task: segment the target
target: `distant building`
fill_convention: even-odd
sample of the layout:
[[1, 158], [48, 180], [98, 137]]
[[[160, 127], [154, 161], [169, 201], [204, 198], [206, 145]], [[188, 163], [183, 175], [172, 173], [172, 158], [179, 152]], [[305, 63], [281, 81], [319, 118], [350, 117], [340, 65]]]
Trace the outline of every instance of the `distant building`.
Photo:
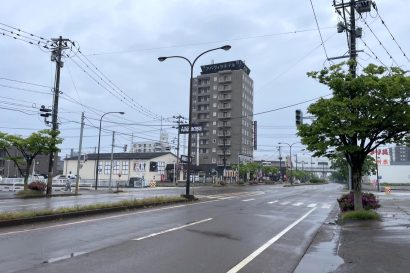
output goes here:
[[393, 165], [410, 165], [410, 147], [404, 146], [397, 146], [389, 148], [390, 152], [390, 164]]
[[[173, 166], [176, 162], [176, 156], [170, 152], [152, 152], [148, 153], [114, 153], [112, 162], [110, 153], [100, 153], [98, 171], [99, 169], [99, 181], [108, 181], [111, 171], [111, 161], [112, 163], [112, 179], [115, 181], [121, 181], [126, 184], [131, 178], [143, 178], [146, 182], [154, 179], [157, 181], [170, 181], [170, 175], [173, 170]], [[97, 154], [93, 153], [94, 154], [87, 154], [86, 161], [84, 157], [79, 158], [81, 161], [80, 176], [82, 180], [95, 180], [96, 168]], [[64, 159], [64, 175], [68, 175], [69, 173], [76, 174], [77, 172], [78, 155]]]
[[[8, 154], [4, 151], [0, 151], [0, 175], [3, 177], [24, 177], [20, 173], [17, 167], [13, 161], [8, 159]], [[48, 169], [49, 155], [37, 155], [30, 169], [30, 175], [34, 173], [35, 174], [48, 175]], [[59, 162], [61, 161], [59, 156], [57, 156], [54, 162], [53, 175], [56, 175], [62, 171], [61, 166], [59, 169]], [[13, 148], [8, 149], [10, 155], [14, 157], [21, 156], [21, 153], [17, 149]], [[24, 168], [25, 165], [21, 164]]]
[[134, 142], [132, 146], [132, 152], [137, 153], [153, 153], [168, 152], [171, 150], [171, 146], [169, 143], [168, 138], [168, 134], [164, 131], [161, 130], [160, 134], [160, 138], [159, 141], [152, 141], [138, 142]]
[[254, 140], [253, 115], [253, 81], [249, 76], [250, 70], [242, 60], [205, 65], [201, 66], [202, 71], [200, 76], [195, 77], [193, 84], [192, 109], [192, 118], [193, 124], [201, 124], [204, 132], [192, 135], [192, 149], [193, 165], [199, 158], [199, 169], [203, 168], [208, 171], [216, 168], [220, 170], [225, 166], [229, 167], [232, 164], [236, 164], [239, 162], [249, 161], [253, 160]]

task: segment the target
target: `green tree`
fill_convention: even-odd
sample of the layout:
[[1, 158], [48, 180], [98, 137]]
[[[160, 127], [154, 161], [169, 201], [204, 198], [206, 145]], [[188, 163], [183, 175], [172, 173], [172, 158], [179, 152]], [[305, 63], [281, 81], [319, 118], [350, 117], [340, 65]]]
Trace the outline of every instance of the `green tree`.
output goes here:
[[[251, 178], [253, 178], [257, 171], [262, 168], [262, 165], [258, 163], [252, 162], [247, 162], [247, 163], [239, 165], [239, 176], [245, 178], [248, 172], [249, 173], [250, 173]], [[235, 169], [237, 168], [237, 165], [232, 165], [232, 168]]]
[[[332, 173], [333, 180], [334, 179], [335, 179], [339, 181], [348, 181], [348, 163], [345, 158], [343, 154], [339, 153], [331, 157], [331, 166], [330, 168], [335, 170], [338, 172]], [[362, 171], [363, 175], [370, 175], [370, 174], [375, 172], [376, 170], [376, 163], [375, 159], [371, 156], [368, 155], [365, 160], [364, 162]]]
[[[37, 155], [42, 154], [47, 154], [52, 153], [59, 151], [57, 145], [62, 143], [62, 139], [58, 137], [59, 131], [47, 130], [41, 130], [41, 131], [32, 133], [31, 135], [25, 138], [21, 136], [17, 135], [10, 135], [6, 133], [0, 132], [0, 149], [5, 150], [8, 156], [8, 159], [12, 160], [16, 165], [20, 173], [24, 178], [24, 189], [28, 189], [28, 182], [29, 172], [32, 165], [33, 161]], [[13, 147], [18, 150], [21, 154], [21, 156], [14, 157], [10, 156], [9, 149]]]
[[351, 168], [355, 210], [362, 209], [361, 181], [363, 173], [363, 166], [368, 154], [379, 146], [390, 143], [408, 141], [410, 130], [410, 108], [409, 104], [410, 92], [410, 78], [405, 76], [405, 72], [398, 68], [386, 68], [371, 64], [364, 68], [362, 74], [354, 78], [345, 68], [345, 62], [317, 72], [308, 72], [309, 76], [328, 86], [332, 90], [333, 96], [327, 99], [323, 98], [312, 104], [308, 107], [308, 111], [314, 118], [311, 124], [305, 124], [298, 126], [298, 134], [309, 151], [313, 151], [316, 156], [322, 156], [334, 152], [341, 152]]

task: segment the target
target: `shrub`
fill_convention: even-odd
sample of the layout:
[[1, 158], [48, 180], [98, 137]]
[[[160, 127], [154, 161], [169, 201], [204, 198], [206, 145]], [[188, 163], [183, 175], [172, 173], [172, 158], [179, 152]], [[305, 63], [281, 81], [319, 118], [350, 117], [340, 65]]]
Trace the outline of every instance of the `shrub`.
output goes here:
[[317, 178], [318, 177], [314, 177], [312, 178], [311, 178], [309, 182], [312, 183], [324, 183], [327, 182], [323, 179]]
[[[354, 210], [354, 195], [352, 190], [350, 193], [342, 195], [339, 199], [337, 199], [341, 212], [352, 211]], [[362, 193], [362, 199], [363, 209], [367, 210], [380, 208], [380, 206], [379, 202], [374, 194], [370, 193]]]
[[35, 182], [31, 182], [28, 186], [29, 189], [42, 192], [45, 191], [46, 187], [46, 183], [39, 181], [33, 181]]
[[343, 213], [342, 218], [343, 221], [350, 220], [380, 220], [380, 215], [376, 212], [372, 210], [361, 210], [357, 211], [350, 211]]

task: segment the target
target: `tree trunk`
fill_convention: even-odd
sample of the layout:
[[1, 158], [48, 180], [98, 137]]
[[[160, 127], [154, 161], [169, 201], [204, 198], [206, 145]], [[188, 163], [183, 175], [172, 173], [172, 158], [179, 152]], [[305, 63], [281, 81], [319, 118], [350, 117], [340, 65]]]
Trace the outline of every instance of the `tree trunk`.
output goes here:
[[352, 187], [354, 194], [354, 209], [355, 211], [359, 210], [363, 210], [362, 197], [361, 184], [362, 176], [361, 167], [362, 169], [362, 164], [357, 163], [352, 165]]
[[28, 182], [30, 171], [30, 165], [27, 164], [26, 169], [25, 167], [24, 180], [24, 190], [27, 190], [28, 188]]

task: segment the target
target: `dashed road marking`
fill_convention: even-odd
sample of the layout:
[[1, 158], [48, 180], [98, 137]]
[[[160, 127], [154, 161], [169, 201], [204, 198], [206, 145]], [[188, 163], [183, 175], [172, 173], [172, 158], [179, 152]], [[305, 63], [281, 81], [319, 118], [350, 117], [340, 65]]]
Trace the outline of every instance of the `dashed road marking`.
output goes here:
[[322, 208], [326, 209], [330, 209], [331, 205], [329, 204], [324, 204], [323, 203]]
[[202, 220], [194, 222], [193, 222], [189, 224], [184, 225], [169, 229], [155, 233], [150, 234], [139, 238], [131, 239], [137, 241], [153, 237], [163, 234], [173, 231], [174, 231], [198, 224], [212, 220], [214, 218], [209, 218], [207, 219]]
[[318, 205], [316, 203], [312, 203], [308, 205], [307, 206], [307, 207], [312, 208], [312, 207], [316, 207]]
[[298, 202], [298, 203], [293, 204], [293, 206], [300, 206], [304, 204], [302, 202]]
[[274, 200], [276, 201], [271, 201], [267, 203], [269, 204], [273, 204], [279, 202], [278, 200]]
[[255, 198], [252, 198], [243, 200], [241, 201], [245, 202], [251, 201], [255, 200]]

